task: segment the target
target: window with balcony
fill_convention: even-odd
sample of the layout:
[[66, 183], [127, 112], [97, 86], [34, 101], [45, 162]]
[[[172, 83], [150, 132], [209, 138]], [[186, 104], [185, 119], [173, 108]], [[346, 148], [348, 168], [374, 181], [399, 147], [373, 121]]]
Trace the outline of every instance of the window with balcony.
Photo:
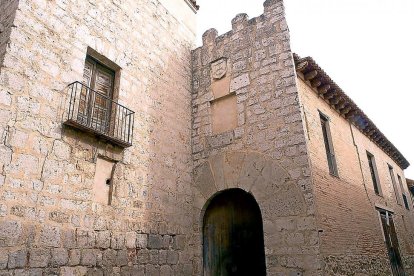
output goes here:
[[371, 176], [375, 193], [378, 195], [381, 195], [381, 189], [379, 180], [378, 173], [376, 165], [374, 156], [371, 153], [367, 152], [368, 163], [369, 165]]
[[328, 117], [321, 113], [320, 112], [320, 116], [322, 131], [325, 146], [327, 159], [328, 163], [329, 171], [331, 175], [338, 176], [338, 172], [334, 150], [332, 141], [331, 136]]
[[84, 69], [83, 80], [74, 82], [68, 86], [69, 94], [69, 104], [64, 124], [92, 133], [112, 142], [113, 143], [122, 147], [128, 147], [132, 145], [134, 118], [134, 112], [128, 108], [120, 104], [114, 100], [115, 75], [115, 71], [110, 68], [91, 56], [87, 56]]

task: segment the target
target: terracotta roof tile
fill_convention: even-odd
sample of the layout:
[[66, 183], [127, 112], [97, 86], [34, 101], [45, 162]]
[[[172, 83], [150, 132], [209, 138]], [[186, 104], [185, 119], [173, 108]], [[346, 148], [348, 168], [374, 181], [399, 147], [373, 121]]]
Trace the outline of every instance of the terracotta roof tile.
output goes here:
[[197, 5], [197, 1], [195, 0], [188, 0], [188, 2], [190, 2], [195, 9], [198, 10], [199, 10], [199, 5]]
[[345, 93], [311, 57], [300, 58], [297, 54], [293, 54], [296, 68], [296, 71], [300, 72], [305, 80], [309, 82], [312, 87], [316, 90], [318, 94], [340, 114], [351, 123], [354, 125], [372, 141], [376, 144], [396, 162], [401, 168], [406, 169], [410, 164], [406, 159], [365, 114]]

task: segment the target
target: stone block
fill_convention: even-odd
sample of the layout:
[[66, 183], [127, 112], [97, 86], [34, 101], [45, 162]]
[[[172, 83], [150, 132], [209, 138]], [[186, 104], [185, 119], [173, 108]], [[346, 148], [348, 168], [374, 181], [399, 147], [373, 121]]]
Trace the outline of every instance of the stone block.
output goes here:
[[128, 264], [128, 255], [127, 250], [120, 250], [118, 251], [117, 252], [116, 261], [116, 265], [119, 266], [124, 266]]
[[234, 92], [240, 89], [249, 85], [250, 83], [249, 74], [245, 73], [233, 79], [230, 84], [230, 92]]
[[137, 234], [136, 239], [136, 248], [142, 249], [147, 248], [148, 242], [148, 235], [146, 234]]
[[127, 249], [128, 248], [136, 248], [136, 244], [137, 240], [136, 239], [136, 234], [137, 236], [136, 232], [127, 232], [125, 236], [125, 241]]
[[104, 272], [102, 268], [95, 267], [93, 268], [89, 268], [87, 272], [87, 275], [94, 276], [103, 276], [104, 274]]
[[173, 273], [173, 271], [171, 267], [167, 265], [163, 265], [162, 267], [161, 265], [160, 271], [160, 275], [165, 276], [171, 276], [175, 275]]
[[171, 265], [175, 265], [177, 264], [179, 260], [179, 256], [178, 252], [170, 250], [169, 252], [168, 250], [167, 257], [167, 263]]
[[199, 191], [205, 198], [209, 198], [210, 196], [216, 192], [216, 188], [214, 184], [214, 177], [212, 173], [211, 169], [208, 163], [205, 163], [198, 168], [197, 169], [195, 175], [195, 179], [196, 179], [195, 183]]
[[0, 248], [0, 272], [1, 270], [6, 268], [8, 263], [8, 250], [5, 248]]
[[121, 276], [144, 276], [145, 274], [145, 267], [142, 265], [136, 265], [132, 267], [127, 266], [121, 267]]
[[77, 266], [79, 267], [61, 267], [60, 270], [60, 276], [84, 276], [88, 275], [87, 272], [88, 272], [88, 268], [87, 267], [83, 267]]
[[69, 249], [75, 248], [77, 247], [76, 240], [76, 235], [75, 230], [71, 229], [62, 229], [61, 232], [62, 239], [62, 243], [64, 248]]
[[26, 266], [27, 264], [27, 255], [28, 253], [26, 249], [20, 249], [22, 250], [12, 251], [9, 253], [8, 264], [8, 268], [11, 269], [18, 268], [22, 268]]
[[54, 212], [50, 212], [49, 217], [50, 220], [53, 221], [60, 223], [68, 223], [70, 218], [69, 215], [66, 214], [62, 212], [58, 211], [52, 211]]
[[80, 264], [81, 256], [81, 250], [79, 249], [71, 249], [70, 251], [69, 249], [68, 264], [70, 266], [75, 266]]
[[145, 264], [149, 263], [150, 259], [150, 255], [149, 250], [145, 249], [142, 249], [137, 251], [137, 260], [138, 264]]
[[174, 237], [173, 245], [173, 249], [178, 250], [184, 250], [186, 243], [186, 237], [183, 235], [178, 235]]
[[16, 245], [20, 242], [20, 238], [22, 233], [22, 226], [20, 222], [11, 220], [7, 220], [5, 221], [1, 221], [0, 224], [0, 246], [12, 246]]
[[55, 140], [53, 146], [53, 153], [59, 161], [60, 160], [66, 160], [70, 159], [71, 151], [71, 147], [67, 144], [63, 142], [60, 140]]
[[58, 227], [44, 225], [41, 230], [39, 241], [40, 245], [50, 247], [59, 247], [61, 243], [61, 239], [60, 230]]
[[160, 274], [160, 270], [158, 265], [148, 264], [146, 266], [145, 272], [146, 271], [145, 275], [148, 276], [161, 276]]
[[117, 251], [112, 249], [108, 249], [103, 251], [103, 265], [109, 267], [114, 266], [116, 265], [117, 255]]
[[51, 265], [53, 266], [60, 267], [66, 265], [67, 265], [69, 259], [69, 255], [67, 250], [64, 248], [56, 248], [51, 250], [51, 257], [52, 255], [51, 261]]
[[162, 235], [158, 235], [150, 234], [148, 237], [148, 248], [151, 249], [161, 249], [163, 245]]
[[93, 248], [95, 245], [96, 238], [95, 236], [95, 232], [93, 231], [78, 230], [76, 231], [77, 243], [77, 247], [82, 248]]
[[167, 250], [160, 250], [158, 253], [158, 264], [162, 265], [167, 263]]
[[96, 253], [94, 249], [82, 249], [81, 252], [81, 265], [90, 266], [95, 266], [97, 262], [97, 258]]
[[151, 264], [158, 265], [159, 263], [159, 252], [161, 251], [157, 250], [149, 250], [149, 263]]
[[105, 249], [110, 247], [111, 241], [111, 236], [110, 231], [97, 231], [96, 234], [96, 245], [98, 248], [102, 248]]
[[29, 254], [29, 266], [35, 268], [41, 268], [46, 267], [49, 263], [51, 256], [50, 251], [47, 249], [30, 249]]

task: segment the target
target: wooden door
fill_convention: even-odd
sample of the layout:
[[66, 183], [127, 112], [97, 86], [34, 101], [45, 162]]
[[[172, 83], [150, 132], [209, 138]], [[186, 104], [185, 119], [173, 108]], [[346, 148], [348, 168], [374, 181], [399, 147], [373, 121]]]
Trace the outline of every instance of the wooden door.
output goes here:
[[392, 272], [394, 276], [405, 276], [402, 264], [401, 257], [399, 250], [399, 246], [397, 236], [395, 229], [392, 213], [385, 211], [380, 210], [380, 213], [384, 236], [388, 254], [390, 260], [391, 268]]
[[78, 121], [85, 125], [101, 132], [106, 132], [109, 127], [109, 122], [113, 91], [115, 73], [111, 70], [93, 59], [88, 57], [85, 62], [83, 81], [84, 86], [81, 91], [80, 95], [79, 104]]
[[203, 242], [204, 276], [225, 276], [232, 275], [245, 276], [257, 276], [266, 275], [262, 219], [260, 209], [252, 195], [239, 189], [234, 189], [223, 192], [212, 199], [205, 212], [203, 224]]

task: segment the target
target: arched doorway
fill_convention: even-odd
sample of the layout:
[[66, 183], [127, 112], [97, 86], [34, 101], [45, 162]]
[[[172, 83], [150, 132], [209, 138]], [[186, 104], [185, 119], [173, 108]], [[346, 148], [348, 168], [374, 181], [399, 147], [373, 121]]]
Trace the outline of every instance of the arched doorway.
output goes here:
[[250, 275], [259, 276], [266, 275], [265, 259], [262, 218], [260, 208], [252, 195], [240, 189], [231, 189], [220, 193], [212, 198], [205, 211], [203, 222], [203, 242], [204, 276], [222, 276], [235, 275], [239, 276]]

